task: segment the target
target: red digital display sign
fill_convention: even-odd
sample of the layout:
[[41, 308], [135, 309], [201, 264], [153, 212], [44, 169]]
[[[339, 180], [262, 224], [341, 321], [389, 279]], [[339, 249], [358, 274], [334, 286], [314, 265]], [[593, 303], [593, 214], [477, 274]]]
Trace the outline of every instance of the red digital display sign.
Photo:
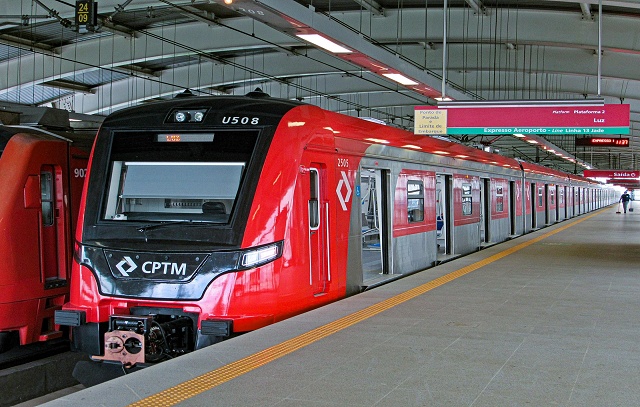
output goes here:
[[591, 147], [595, 146], [614, 147], [629, 147], [630, 139], [628, 138], [619, 138], [597, 137], [586, 137], [582, 138], [575, 138], [575, 146]]
[[214, 133], [184, 133], [180, 134], [176, 133], [172, 133], [168, 134], [157, 134], [156, 138], [156, 142], [213, 142], [214, 138]]

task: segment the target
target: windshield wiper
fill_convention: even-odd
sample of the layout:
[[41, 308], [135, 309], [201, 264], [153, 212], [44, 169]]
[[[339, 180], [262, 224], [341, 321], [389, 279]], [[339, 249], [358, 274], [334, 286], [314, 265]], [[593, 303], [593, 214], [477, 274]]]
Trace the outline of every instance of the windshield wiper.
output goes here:
[[137, 228], [138, 231], [145, 233], [150, 230], [161, 228], [169, 226], [180, 225], [205, 224], [210, 224], [215, 222], [207, 220], [179, 220], [177, 221], [170, 221], [154, 224], [147, 225]]

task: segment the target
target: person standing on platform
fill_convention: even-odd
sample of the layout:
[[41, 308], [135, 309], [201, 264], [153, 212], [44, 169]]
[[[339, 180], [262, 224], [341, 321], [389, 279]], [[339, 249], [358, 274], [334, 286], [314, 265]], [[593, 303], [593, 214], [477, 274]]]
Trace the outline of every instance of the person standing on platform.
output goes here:
[[624, 213], [627, 213], [627, 208], [628, 210], [629, 203], [631, 200], [632, 199], [630, 194], [629, 194], [628, 190], [625, 190], [623, 194], [621, 196], [619, 202], [622, 202], [623, 206]]

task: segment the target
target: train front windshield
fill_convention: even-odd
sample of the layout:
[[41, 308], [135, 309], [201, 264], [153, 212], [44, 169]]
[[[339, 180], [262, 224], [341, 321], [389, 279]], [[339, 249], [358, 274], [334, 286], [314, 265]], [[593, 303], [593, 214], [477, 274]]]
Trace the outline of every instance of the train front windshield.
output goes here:
[[222, 132], [170, 134], [152, 133], [114, 133], [110, 165], [110, 176], [103, 207], [103, 220], [156, 222], [179, 221], [221, 223], [228, 223], [234, 208], [244, 173], [257, 139], [257, 132], [222, 131]]

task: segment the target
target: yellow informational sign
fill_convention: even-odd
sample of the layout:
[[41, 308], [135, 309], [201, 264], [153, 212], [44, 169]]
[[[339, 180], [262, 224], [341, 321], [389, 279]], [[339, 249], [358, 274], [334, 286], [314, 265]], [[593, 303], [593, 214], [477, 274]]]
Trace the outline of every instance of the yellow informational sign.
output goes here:
[[430, 109], [415, 109], [414, 128], [414, 134], [419, 135], [443, 135], [447, 134], [447, 109], [442, 109], [432, 108]]

